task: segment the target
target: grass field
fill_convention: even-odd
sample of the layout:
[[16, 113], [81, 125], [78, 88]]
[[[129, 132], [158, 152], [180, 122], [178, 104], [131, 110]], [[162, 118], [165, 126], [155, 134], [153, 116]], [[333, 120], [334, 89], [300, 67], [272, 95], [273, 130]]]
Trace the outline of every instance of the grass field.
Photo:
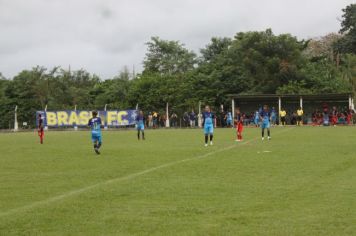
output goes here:
[[272, 140], [261, 142], [260, 129], [252, 128], [245, 130], [243, 143], [235, 143], [233, 129], [216, 129], [214, 146], [204, 147], [202, 130], [146, 130], [147, 141], [137, 142], [135, 131], [104, 132], [102, 154], [97, 156], [93, 153], [89, 132], [47, 132], [44, 145], [39, 145], [37, 136], [33, 133], [0, 134], [0, 235], [351, 235], [356, 234], [356, 127], [286, 127], [272, 129]]

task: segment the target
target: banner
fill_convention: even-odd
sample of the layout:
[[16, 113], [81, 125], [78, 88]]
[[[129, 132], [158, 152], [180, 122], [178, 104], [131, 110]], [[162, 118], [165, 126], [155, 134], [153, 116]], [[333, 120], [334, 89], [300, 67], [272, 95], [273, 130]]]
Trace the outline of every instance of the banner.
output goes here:
[[[43, 125], [50, 127], [73, 127], [77, 126], [80, 127], [84, 127], [88, 125], [88, 122], [92, 115], [91, 111], [36, 111], [36, 123], [38, 127], [38, 120], [40, 113], [43, 120]], [[98, 111], [98, 116], [101, 118], [103, 126], [113, 127], [126, 126], [134, 125], [136, 122], [137, 110], [112, 110], [108, 111]]]

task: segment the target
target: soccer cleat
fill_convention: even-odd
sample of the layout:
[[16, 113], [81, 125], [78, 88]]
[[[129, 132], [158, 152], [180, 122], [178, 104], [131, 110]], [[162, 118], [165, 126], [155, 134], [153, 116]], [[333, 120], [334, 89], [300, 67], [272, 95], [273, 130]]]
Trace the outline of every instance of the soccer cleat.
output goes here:
[[209, 145], [207, 143], [203, 146], [207, 147]]
[[99, 155], [100, 153], [99, 149], [97, 148], [94, 149], [95, 153]]
[[262, 141], [264, 141], [264, 137], [262, 137]]
[[210, 141], [210, 145], [213, 145], [213, 143], [214, 142]]
[[271, 138], [272, 137], [268, 136], [268, 140], [271, 140]]

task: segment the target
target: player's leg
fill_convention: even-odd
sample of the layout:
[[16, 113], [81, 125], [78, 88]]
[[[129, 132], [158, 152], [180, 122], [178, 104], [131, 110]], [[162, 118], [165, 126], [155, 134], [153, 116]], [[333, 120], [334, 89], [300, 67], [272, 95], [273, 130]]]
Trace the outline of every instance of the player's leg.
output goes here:
[[140, 139], [140, 128], [138, 126], [137, 131], [137, 137], [139, 141]]
[[210, 145], [213, 145], [213, 134], [214, 130], [213, 129], [213, 125], [210, 125], [209, 129], [210, 137]]
[[262, 133], [261, 131], [262, 136], [262, 140], [264, 140], [264, 135], [266, 126], [265, 122], [262, 122], [261, 127]]
[[205, 146], [208, 146], [209, 130], [207, 125], [204, 125], [204, 134], [205, 142]]
[[98, 141], [97, 139], [98, 143], [97, 146], [99, 150], [102, 144], [102, 137], [100, 133], [98, 136]]
[[96, 154], [100, 154], [99, 149], [98, 151], [99, 143], [99, 138], [98, 134], [92, 134], [92, 139], [94, 150]]
[[144, 125], [141, 126], [142, 139], [145, 140], [144, 127]]
[[40, 143], [43, 144], [44, 134], [43, 128], [40, 132]]
[[242, 137], [243, 128], [243, 124], [240, 124], [239, 131], [239, 139], [241, 142], [243, 138]]
[[236, 140], [234, 141], [239, 141], [239, 131], [238, 126], [237, 124], [236, 131]]
[[102, 144], [102, 138], [100, 133], [97, 137], [97, 148], [95, 150], [96, 153], [99, 154], [100, 154], [100, 151], [99, 150]]

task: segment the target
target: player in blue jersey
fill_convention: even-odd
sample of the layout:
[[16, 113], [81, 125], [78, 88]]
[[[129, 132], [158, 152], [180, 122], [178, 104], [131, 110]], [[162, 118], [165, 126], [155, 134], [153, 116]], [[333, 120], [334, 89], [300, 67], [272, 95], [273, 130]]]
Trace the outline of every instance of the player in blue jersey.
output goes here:
[[264, 105], [262, 111], [260, 111], [260, 118], [262, 122], [261, 124], [262, 132], [262, 140], [264, 140], [264, 133], [265, 129], [267, 129], [268, 139], [269, 140], [271, 139], [270, 134], [270, 124], [271, 114], [267, 105]]
[[204, 113], [202, 114], [204, 131], [205, 137], [205, 146], [208, 146], [208, 140], [210, 134], [210, 145], [213, 145], [213, 136], [214, 126], [215, 116], [211, 111], [209, 106], [206, 106], [205, 109]]
[[97, 153], [95, 154], [100, 154], [100, 152], [99, 150], [102, 144], [101, 124], [101, 119], [100, 117], [96, 117], [98, 116], [98, 112], [97, 111], [93, 111], [92, 114], [93, 118], [89, 119], [88, 125], [91, 129], [92, 141], [94, 145], [94, 151]]
[[140, 131], [142, 134], [142, 139], [145, 140], [144, 131], [144, 123], [145, 119], [142, 111], [140, 109], [139, 113], [136, 118], [136, 122], [137, 134], [138, 140], [140, 140]]

